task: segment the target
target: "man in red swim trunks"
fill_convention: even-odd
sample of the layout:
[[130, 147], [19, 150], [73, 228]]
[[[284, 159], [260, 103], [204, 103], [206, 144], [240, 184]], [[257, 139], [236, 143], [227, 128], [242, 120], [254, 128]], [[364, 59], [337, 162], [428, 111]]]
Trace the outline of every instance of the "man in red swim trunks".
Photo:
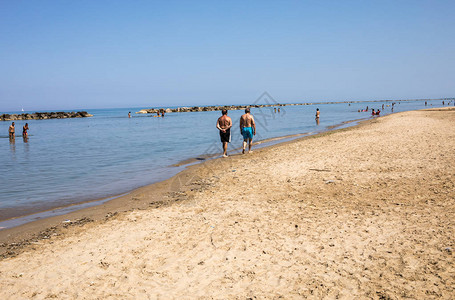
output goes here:
[[223, 108], [222, 113], [222, 117], [218, 118], [216, 127], [219, 129], [220, 134], [220, 138], [223, 145], [223, 157], [227, 157], [227, 150], [228, 144], [231, 140], [230, 128], [232, 127], [232, 122], [231, 118], [227, 116], [227, 110]]

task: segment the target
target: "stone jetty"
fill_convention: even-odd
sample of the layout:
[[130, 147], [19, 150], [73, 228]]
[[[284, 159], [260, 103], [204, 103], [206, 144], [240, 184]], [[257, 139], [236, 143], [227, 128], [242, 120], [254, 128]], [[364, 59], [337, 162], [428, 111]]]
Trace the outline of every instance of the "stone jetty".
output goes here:
[[85, 111], [81, 111], [77, 112], [37, 112], [30, 114], [26, 113], [22, 114], [0, 114], [0, 121], [4, 121], [25, 120], [34, 120], [53, 119], [76, 118], [92, 117], [93, 116]]
[[289, 105], [289, 104], [264, 104], [260, 105], [251, 105], [245, 106], [247, 105], [239, 106], [235, 105], [225, 106], [201, 106], [187, 107], [169, 108], [165, 108], [167, 109], [161, 108], [143, 109], [135, 113], [137, 114], [144, 114], [162, 112], [168, 113], [177, 112], [191, 112], [214, 111], [219, 111], [224, 109], [231, 110], [243, 110], [248, 107], [256, 108], [267, 107], [275, 107]]
[[408, 101], [414, 101], [437, 100], [454, 100], [455, 98], [443, 98], [439, 99], [404, 99], [396, 100], [388, 99], [380, 100], [358, 101], [347, 101], [325, 102], [294, 103], [288, 103], [284, 104], [282, 103], [268, 104], [246, 105], [239, 105], [217, 106], [197, 106], [189, 107], [167, 108], [160, 108], [142, 109], [135, 114], [151, 114], [159, 112], [169, 113], [178, 112], [191, 112], [214, 111], [219, 111], [223, 109], [232, 110], [243, 110], [248, 107], [252, 108], [273, 107], [291, 106], [308, 105], [340, 104], [343, 103], [349, 104], [352, 103], [358, 103], [381, 102], [394, 102], [399, 101], [403, 102]]

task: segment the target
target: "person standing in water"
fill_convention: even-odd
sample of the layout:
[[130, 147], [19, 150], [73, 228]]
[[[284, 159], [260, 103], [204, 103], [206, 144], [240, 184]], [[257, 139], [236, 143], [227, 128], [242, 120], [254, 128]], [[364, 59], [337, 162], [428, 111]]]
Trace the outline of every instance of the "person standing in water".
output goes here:
[[245, 114], [241, 116], [240, 121], [240, 131], [242, 135], [244, 140], [243, 143], [243, 148], [242, 153], [244, 154], [245, 153], [247, 142], [249, 146], [249, 150], [248, 153], [252, 153], [251, 149], [252, 145], [253, 137], [256, 133], [256, 127], [255, 123], [254, 118], [250, 113], [250, 109], [246, 107], [245, 112]]
[[13, 121], [12, 123], [9, 127], [9, 137], [10, 139], [14, 139], [15, 137], [15, 124]]
[[316, 110], [315, 118], [318, 119], [319, 119], [320, 115], [320, 112], [318, 107]]
[[216, 127], [219, 129], [220, 138], [223, 146], [223, 157], [228, 157], [227, 152], [228, 145], [231, 141], [231, 136], [230, 129], [232, 126], [232, 122], [231, 118], [227, 115], [227, 110], [223, 108], [222, 112], [222, 116], [218, 118]]
[[29, 131], [28, 123], [27, 123], [23, 126], [23, 130], [22, 135], [25, 139], [26, 138], [28, 137], [28, 129]]

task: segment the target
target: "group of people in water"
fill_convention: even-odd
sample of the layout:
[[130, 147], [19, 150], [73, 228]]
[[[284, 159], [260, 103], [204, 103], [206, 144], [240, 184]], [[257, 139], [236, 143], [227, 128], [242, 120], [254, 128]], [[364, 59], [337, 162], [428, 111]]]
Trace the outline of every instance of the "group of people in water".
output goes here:
[[[164, 109], [160, 109], [162, 110], [159, 110], [155, 113], [158, 115], [154, 116], [156, 115], [152, 115], [152, 117], [163, 117], [165, 116], [165, 112]], [[129, 118], [133, 117], [131, 116], [131, 112], [128, 113], [128, 118]]]
[[[248, 153], [252, 153], [253, 138], [256, 134], [256, 126], [254, 118], [250, 111], [250, 108], [246, 108], [244, 113], [240, 119], [240, 132], [243, 138], [243, 146], [242, 153], [245, 154], [246, 148], [248, 145]], [[222, 111], [222, 116], [217, 121], [216, 127], [219, 131], [220, 137], [223, 147], [223, 157], [227, 157], [227, 151], [228, 145], [231, 141], [231, 135], [230, 130], [232, 126], [232, 119], [227, 114], [228, 110], [224, 109]], [[9, 127], [9, 139], [14, 142], [15, 136], [15, 122], [13, 122]], [[27, 122], [23, 127], [22, 136], [26, 142], [27, 140], [29, 127]], [[319, 125], [320, 113], [319, 109], [317, 107], [315, 115], [316, 124]], [[164, 108], [156, 112], [157, 115], [152, 117], [164, 117], [165, 113]], [[371, 109], [371, 115], [380, 115], [381, 111], [380, 109]], [[359, 109], [358, 112], [366, 112], [370, 111], [368, 106], [364, 109]], [[275, 113], [280, 112], [280, 108], [274, 108]], [[396, 103], [394, 101], [391, 105], [393, 113], [393, 109]], [[131, 118], [131, 112], [129, 112], [127, 117]], [[384, 110], [384, 104], [382, 104], [382, 110]], [[452, 102], [452, 101], [448, 101], [449, 106]], [[446, 104], [443, 100], [442, 105]], [[428, 104], [425, 100], [425, 106]], [[453, 102], [455, 107], [455, 100]]]
[[[371, 111], [371, 115], [380, 115], [381, 111], [380, 109], [375, 110], [375, 109], [372, 108]], [[391, 105], [391, 109], [392, 113], [394, 111], [394, 107], [396, 103], [394, 102], [389, 105], [386, 105], [386, 107], [390, 107]], [[364, 109], [359, 109], [358, 112], [369, 112], [369, 106], [368, 106]], [[383, 105], [382, 103], [382, 109], [384, 112], [385, 107], [384, 103]]]
[[[13, 141], [15, 138], [15, 122], [11, 122], [13, 123], [10, 125], [8, 130], [9, 136], [10, 141]], [[24, 138], [25, 142], [28, 137], [28, 129], [29, 131], [28, 123], [27, 123], [23, 126], [22, 137]]]

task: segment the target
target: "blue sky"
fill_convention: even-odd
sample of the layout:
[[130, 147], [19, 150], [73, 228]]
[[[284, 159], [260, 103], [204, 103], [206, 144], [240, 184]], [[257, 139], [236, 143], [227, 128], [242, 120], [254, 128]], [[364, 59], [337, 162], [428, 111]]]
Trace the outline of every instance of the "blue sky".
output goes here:
[[48, 110], [120, 107], [146, 107], [176, 105], [203, 105], [251, 103], [266, 90], [279, 102], [298, 102], [346, 100], [397, 99], [455, 97], [455, 1], [322, 1], [38, 1], [0, 0], [0, 111], [29, 110]]

